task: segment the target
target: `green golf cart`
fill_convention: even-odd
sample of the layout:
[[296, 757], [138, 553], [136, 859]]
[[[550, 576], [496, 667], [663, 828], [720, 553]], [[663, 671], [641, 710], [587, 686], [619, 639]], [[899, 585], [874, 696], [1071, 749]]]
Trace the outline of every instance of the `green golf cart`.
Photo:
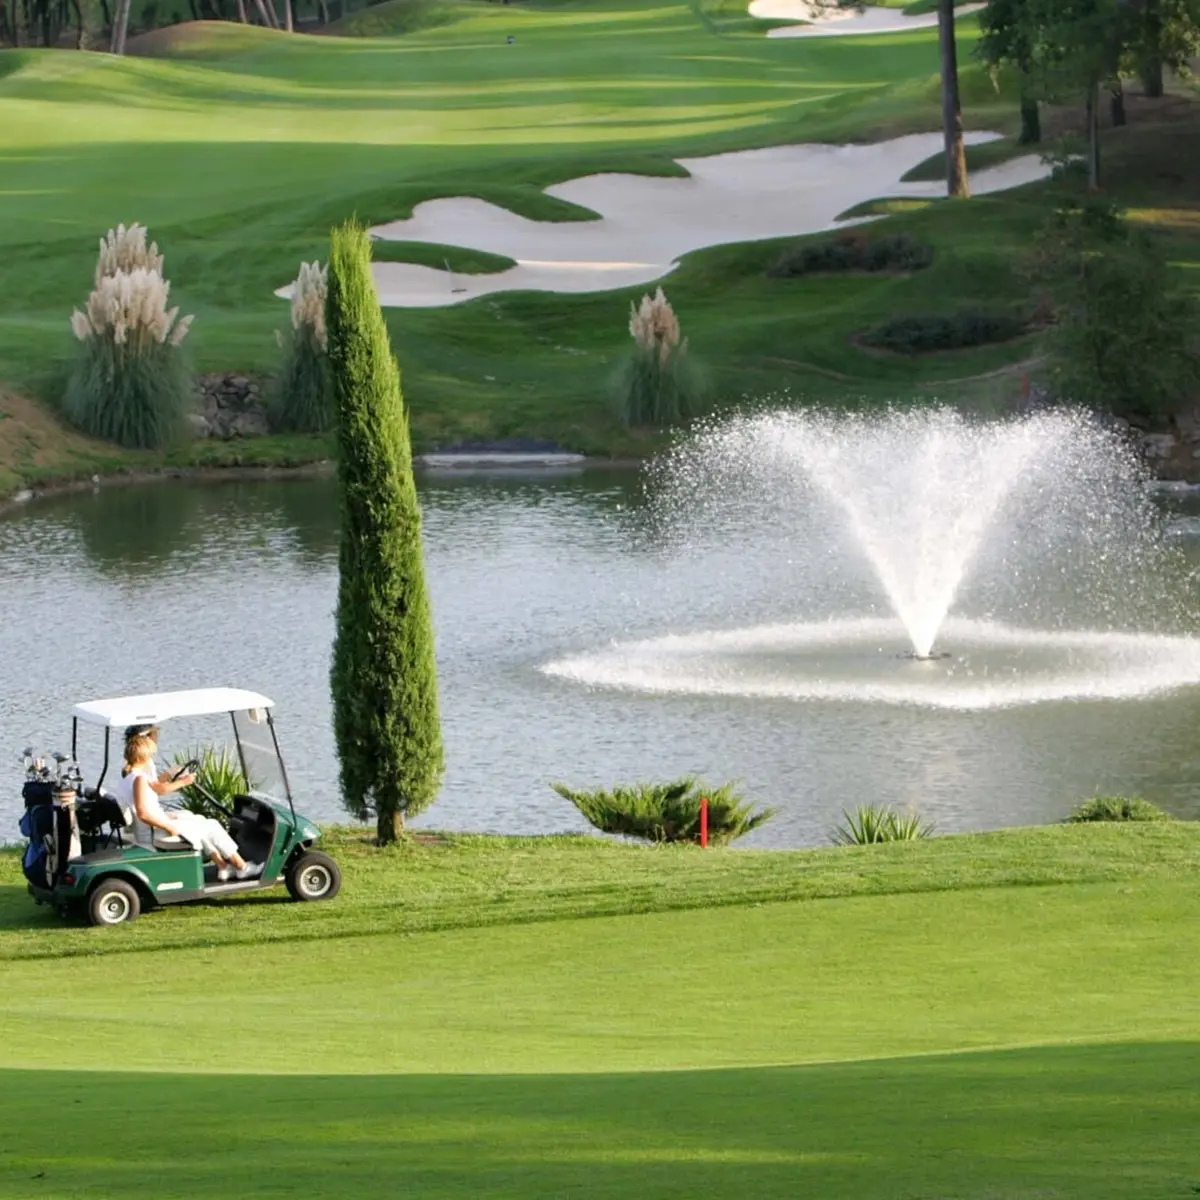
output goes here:
[[[271, 713], [273, 701], [253, 692], [228, 687], [89, 701], [74, 706], [70, 755], [55, 754], [53, 767], [26, 751], [25, 810], [20, 826], [28, 841], [23, 863], [32, 898], [63, 913], [82, 910], [93, 925], [110, 926], [133, 920], [146, 908], [233, 895], [284, 885], [296, 901], [313, 901], [334, 898], [342, 883], [337, 861], [312, 847], [321, 831], [295, 809]], [[245, 860], [265, 864], [258, 878], [222, 880], [200, 852], [185, 840], [155, 834], [152, 846], [133, 841], [133, 815], [104, 784], [118, 777], [121, 763], [122, 729], [215, 716], [232, 723], [233, 747], [248, 789], [225, 804], [208, 795], [212, 815], [224, 823]], [[86, 786], [79, 761], [81, 727], [103, 729], [103, 759], [95, 786]], [[193, 760], [174, 773], [179, 776], [199, 765]]]

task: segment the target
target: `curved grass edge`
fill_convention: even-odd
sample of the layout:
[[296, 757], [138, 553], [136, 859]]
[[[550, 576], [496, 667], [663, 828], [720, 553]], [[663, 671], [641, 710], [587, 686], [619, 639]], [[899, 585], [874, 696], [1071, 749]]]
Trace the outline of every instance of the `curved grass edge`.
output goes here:
[[86, 956], [226, 944], [296, 942], [434, 932], [639, 914], [831, 900], [882, 895], [1081, 885], [1154, 877], [1191, 885], [1200, 870], [1200, 822], [1058, 824], [870, 846], [797, 850], [703, 849], [690, 845], [630, 845], [591, 835], [568, 834], [521, 837], [417, 831], [392, 847], [378, 849], [366, 828], [328, 827], [322, 845], [340, 860], [347, 880], [343, 895], [328, 905], [279, 905], [273, 894], [165, 910], [101, 940], [88, 928], [64, 924], [56, 915], [34, 907], [25, 890], [16, 852], [0, 853], [0, 961]]

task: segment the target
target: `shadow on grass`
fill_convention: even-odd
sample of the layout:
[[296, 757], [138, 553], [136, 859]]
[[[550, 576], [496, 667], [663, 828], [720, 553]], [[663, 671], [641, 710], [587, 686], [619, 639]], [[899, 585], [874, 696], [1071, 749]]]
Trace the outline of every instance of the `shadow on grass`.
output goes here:
[[[976, 1196], [1145, 1197], [1189, 1194], [1200, 1173], [1194, 1134], [1200, 1110], [1194, 1083], [1200, 1064], [1200, 1043], [1056, 1047], [842, 1064], [614, 1075], [444, 1076], [242, 1076], [157, 1073], [169, 1060], [169, 1045], [158, 1054], [132, 1056], [156, 1072], [85, 1077], [73, 1072], [0, 1070], [0, 1194], [15, 1198], [52, 1195], [201, 1198], [226, 1196], [234, 1179], [238, 1196], [472, 1197], [585, 1195], [593, 1197]], [[227, 1046], [213, 1048], [216, 1058], [253, 1070], [255, 1039], [266, 1034], [252, 1019], [232, 1021]], [[71, 1135], [46, 1139], [66, 1114]], [[297, 1045], [296, 1068], [303, 1070], [303, 1045]], [[385, 1027], [358, 1036], [387, 1036]]]

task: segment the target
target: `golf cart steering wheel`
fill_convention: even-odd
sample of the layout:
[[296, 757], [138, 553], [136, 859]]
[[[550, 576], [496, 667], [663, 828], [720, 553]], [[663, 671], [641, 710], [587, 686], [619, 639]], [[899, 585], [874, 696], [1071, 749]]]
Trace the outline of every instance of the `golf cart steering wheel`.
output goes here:
[[187, 761], [180, 769], [171, 776], [171, 782], [175, 782], [183, 776], [189, 774], [196, 774], [199, 770], [201, 766], [200, 760], [195, 759]]

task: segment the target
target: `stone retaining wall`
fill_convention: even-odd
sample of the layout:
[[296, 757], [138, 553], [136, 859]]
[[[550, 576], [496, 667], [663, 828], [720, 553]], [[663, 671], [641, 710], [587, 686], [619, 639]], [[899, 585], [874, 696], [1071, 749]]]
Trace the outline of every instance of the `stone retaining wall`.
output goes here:
[[197, 408], [188, 418], [195, 436], [227, 440], [235, 438], [261, 436], [269, 431], [265, 400], [269, 376], [247, 373], [216, 373], [197, 376]]

